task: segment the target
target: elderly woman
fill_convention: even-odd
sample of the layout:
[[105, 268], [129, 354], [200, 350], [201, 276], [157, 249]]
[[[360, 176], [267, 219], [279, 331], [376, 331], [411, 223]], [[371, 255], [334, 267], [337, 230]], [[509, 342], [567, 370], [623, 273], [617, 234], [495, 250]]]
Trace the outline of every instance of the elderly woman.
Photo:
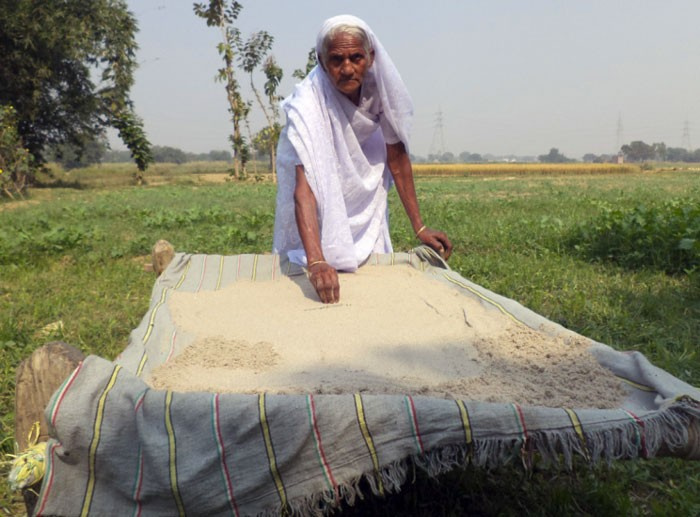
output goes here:
[[393, 181], [417, 238], [447, 259], [453, 247], [445, 234], [427, 227], [421, 217], [415, 191], [412, 168], [407, 148], [412, 111], [411, 99], [392, 61], [370, 28], [360, 18], [344, 15], [325, 20], [317, 38], [316, 48], [319, 63], [282, 104], [288, 119], [278, 145], [278, 189], [273, 248], [275, 253], [286, 254], [291, 261], [306, 266], [310, 281], [324, 304], [338, 302], [340, 289], [337, 271], [355, 271], [373, 252], [392, 253], [388, 222], [387, 194]]

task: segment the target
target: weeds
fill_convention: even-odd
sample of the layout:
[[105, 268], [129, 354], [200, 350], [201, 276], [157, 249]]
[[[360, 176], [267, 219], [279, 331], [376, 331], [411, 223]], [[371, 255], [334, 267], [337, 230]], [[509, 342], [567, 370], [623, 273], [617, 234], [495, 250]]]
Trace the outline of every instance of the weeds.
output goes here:
[[569, 240], [570, 245], [578, 252], [588, 259], [613, 262], [627, 268], [635, 269], [650, 267], [674, 274], [692, 271], [700, 266], [700, 207], [696, 200], [680, 199], [673, 199], [658, 205], [649, 206], [639, 205], [631, 209], [604, 207], [601, 215], [594, 219], [581, 224], [575, 231]]

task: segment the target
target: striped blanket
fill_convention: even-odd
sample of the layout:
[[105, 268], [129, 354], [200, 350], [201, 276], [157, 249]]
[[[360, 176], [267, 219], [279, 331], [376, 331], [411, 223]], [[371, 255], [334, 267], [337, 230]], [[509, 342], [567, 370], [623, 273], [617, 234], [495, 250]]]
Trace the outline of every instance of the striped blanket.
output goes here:
[[[303, 274], [302, 270], [274, 255], [221, 256], [178, 254], [154, 285], [150, 306], [140, 325], [131, 334], [127, 349], [113, 362], [94, 356], [87, 357], [54, 395], [46, 411], [53, 438], [48, 443], [48, 466], [37, 505], [37, 515], [198, 515], [319, 514], [345, 501], [352, 502], [363, 478], [377, 495], [400, 490], [412, 462], [433, 475], [470, 463], [481, 466], [538, 461], [570, 463], [575, 454], [594, 461], [656, 456], [660, 452], [694, 448], [688, 455], [699, 457], [697, 438], [700, 425], [700, 391], [650, 364], [640, 353], [620, 353], [592, 340], [590, 350], [598, 362], [618, 375], [628, 394], [621, 408], [610, 410], [535, 407], [413, 396], [349, 394], [299, 395], [188, 393], [152, 390], [143, 382], [150, 372], [192, 343], [195, 337], [179, 331], [172, 322], [166, 301], [174, 291], [218, 290], [243, 278], [269, 282], [282, 275]], [[495, 294], [459, 276], [423, 248], [410, 253], [372, 256], [371, 265], [408, 264], [534, 329], [545, 325], [561, 335], [570, 332], [507, 298]]]

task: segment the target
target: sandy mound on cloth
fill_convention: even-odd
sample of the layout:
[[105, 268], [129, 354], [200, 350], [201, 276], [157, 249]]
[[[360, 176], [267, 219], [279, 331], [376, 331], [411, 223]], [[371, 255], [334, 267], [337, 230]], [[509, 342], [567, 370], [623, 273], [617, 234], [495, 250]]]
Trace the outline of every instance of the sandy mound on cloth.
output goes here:
[[222, 290], [196, 293], [173, 292], [168, 302], [176, 328], [198, 338], [182, 353], [152, 372], [149, 382], [154, 388], [181, 391], [207, 391], [249, 393], [338, 393], [353, 392], [395, 394], [407, 393], [493, 402], [510, 402], [557, 407], [617, 408], [624, 396], [619, 380], [595, 361], [584, 338], [559, 339], [519, 324], [489, 304], [471, 297], [408, 266], [367, 266], [352, 274], [341, 274], [341, 303], [333, 305], [321, 305], [305, 276], [262, 282], [240, 281]]

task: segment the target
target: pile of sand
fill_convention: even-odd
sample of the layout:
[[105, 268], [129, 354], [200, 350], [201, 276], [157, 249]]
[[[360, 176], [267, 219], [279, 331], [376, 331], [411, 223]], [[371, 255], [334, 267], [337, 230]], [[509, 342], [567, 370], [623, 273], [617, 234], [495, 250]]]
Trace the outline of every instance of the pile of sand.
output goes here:
[[364, 267], [356, 273], [341, 275], [341, 303], [333, 305], [322, 305], [305, 277], [285, 278], [272, 282], [240, 282], [219, 291], [194, 293], [173, 292], [168, 303], [176, 328], [198, 338], [176, 358], [154, 370], [148, 383], [158, 389], [252, 393], [407, 393], [493, 402], [515, 402], [550, 406], [617, 408], [624, 396], [619, 380], [595, 361], [584, 338], [563, 341], [514, 322], [497, 310], [407, 266], [381, 267]]

